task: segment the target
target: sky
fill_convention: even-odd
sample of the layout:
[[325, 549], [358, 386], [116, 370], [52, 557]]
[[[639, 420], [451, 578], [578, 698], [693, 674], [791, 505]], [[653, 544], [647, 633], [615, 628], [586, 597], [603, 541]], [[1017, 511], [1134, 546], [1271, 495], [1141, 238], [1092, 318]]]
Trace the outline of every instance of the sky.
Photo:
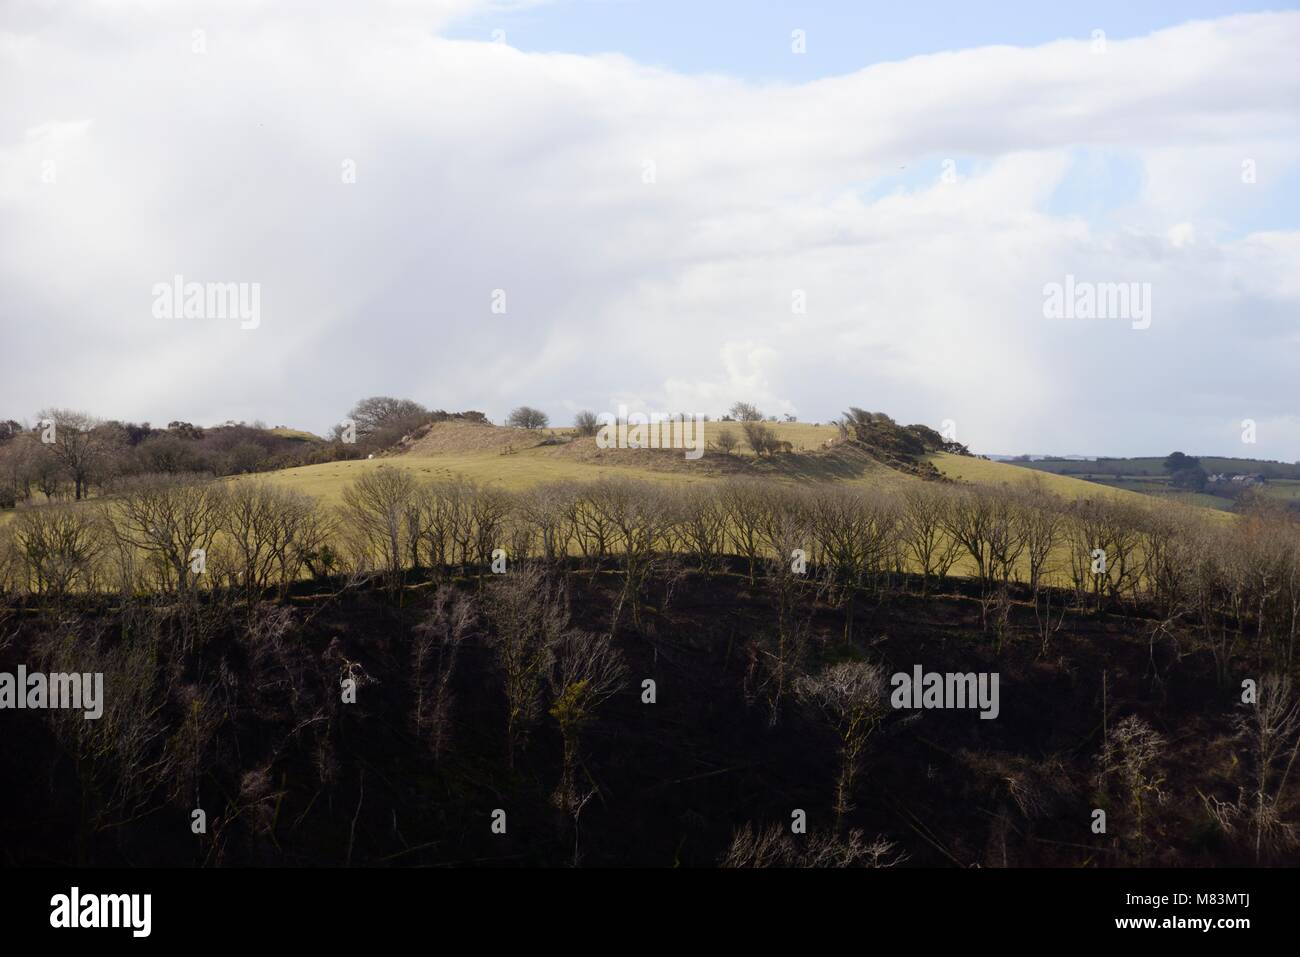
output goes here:
[[[134, 422], [259, 420], [326, 433], [361, 396], [391, 393], [447, 410], [480, 409], [499, 422], [514, 405], [537, 405], [563, 425], [580, 409], [719, 413], [743, 399], [770, 413], [826, 422], [851, 405], [941, 427], [979, 452], [1136, 455], [1173, 451], [1300, 461], [1300, 11], [1227, 2], [1046, 4], [717, 2], [396, 0], [368, 1], [6, 0], [0, 7], [0, 418], [34, 419], [41, 408], [62, 405]], [[184, 284], [237, 284], [257, 306], [255, 322], [167, 301], [177, 275]], [[1073, 308], [1052, 311], [1061, 289]]]

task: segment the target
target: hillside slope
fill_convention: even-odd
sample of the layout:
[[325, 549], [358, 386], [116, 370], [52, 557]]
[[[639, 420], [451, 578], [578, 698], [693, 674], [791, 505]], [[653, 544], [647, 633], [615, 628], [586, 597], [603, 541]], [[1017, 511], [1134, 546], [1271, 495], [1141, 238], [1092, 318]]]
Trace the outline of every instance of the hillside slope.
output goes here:
[[1014, 464], [939, 452], [926, 457], [945, 477], [954, 481], [992, 485], [1039, 486], [1066, 499], [1103, 498], [1149, 505], [1149, 499], [1139, 493], [1111, 487], [1070, 477], [1023, 467]]
[[[441, 422], [391, 454], [371, 460], [341, 461], [240, 478], [231, 481], [263, 480], [292, 486], [330, 503], [338, 501], [343, 488], [368, 470], [387, 467], [403, 468], [432, 479], [462, 478], [515, 490], [546, 482], [565, 480], [582, 481], [617, 475], [667, 484], [691, 484], [744, 476], [789, 483], [848, 482], [901, 487], [923, 479], [885, 466], [867, 451], [848, 443], [822, 449], [821, 443], [836, 436], [835, 427], [780, 423], [769, 425], [781, 437], [792, 435], [817, 449], [758, 458], [748, 453], [725, 454], [712, 450], [697, 460], [688, 460], [681, 450], [599, 449], [593, 437], [575, 437], [571, 430], [540, 430], [536, 432], [463, 422]], [[1042, 487], [1068, 500], [1102, 497], [1147, 505], [1151, 499], [1138, 493], [1006, 463], [941, 452], [920, 457], [945, 478], [960, 483]], [[718, 428], [735, 423], [708, 423], [705, 438]]]

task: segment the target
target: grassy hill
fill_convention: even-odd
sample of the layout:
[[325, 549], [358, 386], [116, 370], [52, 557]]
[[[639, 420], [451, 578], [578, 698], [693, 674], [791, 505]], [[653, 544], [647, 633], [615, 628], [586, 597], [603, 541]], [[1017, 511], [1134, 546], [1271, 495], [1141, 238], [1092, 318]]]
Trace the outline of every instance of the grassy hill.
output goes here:
[[[708, 451], [698, 460], [687, 460], [682, 450], [599, 449], [594, 438], [578, 436], [572, 429], [524, 430], [457, 420], [437, 422], [395, 450], [370, 459], [337, 461], [222, 479], [227, 482], [264, 481], [308, 493], [328, 506], [339, 503], [343, 489], [369, 470], [400, 467], [427, 479], [463, 478], [516, 491], [551, 481], [585, 481], [616, 475], [670, 485], [716, 482], [739, 476], [796, 484], [843, 482], [902, 487], [922, 479], [886, 465], [868, 449], [840, 442], [836, 426], [805, 423], [765, 423], [780, 440], [789, 442], [794, 451], [759, 458], [745, 446], [739, 422], [708, 422], [704, 430]], [[1102, 484], [1021, 463], [999, 462], [936, 451], [918, 458], [946, 478], [961, 483], [1042, 487], [1068, 500], [1102, 495], [1119, 500], [1141, 502], [1145, 497], [1137, 479], [1116, 480], [1115, 484]], [[742, 442], [730, 454], [719, 452], [714, 446], [722, 429], [730, 430]], [[1184, 503], [1213, 508], [1225, 501], [1209, 496], [1181, 496]], [[12, 520], [13, 511], [0, 512], [0, 525]], [[1300, 482], [1292, 492], [1300, 497]], [[306, 442], [308, 433], [296, 433]]]
[[1048, 471], [1039, 471], [1016, 464], [955, 455], [939, 452], [926, 457], [944, 476], [955, 481], [985, 484], [1038, 485], [1064, 498], [1073, 499], [1092, 497], [1099, 495], [1118, 500], [1141, 501], [1140, 493], [1103, 485]]
[[[840, 441], [835, 427], [798, 424], [771, 424], [776, 435], [796, 448], [815, 446], [815, 450], [756, 456], [749, 452], [728, 454], [712, 449], [696, 460], [687, 459], [682, 449], [601, 449], [593, 436], [580, 437], [571, 430], [523, 430], [462, 421], [437, 422], [391, 452], [367, 459], [343, 460], [224, 478], [223, 483], [262, 482], [306, 493], [328, 508], [342, 504], [344, 491], [365, 474], [381, 469], [402, 469], [423, 480], [466, 480], [515, 492], [553, 481], [587, 482], [616, 475], [671, 487], [718, 483], [742, 476], [797, 487], [842, 483], [896, 490], [940, 478], [959, 484], [1039, 488], [1067, 501], [1099, 498], [1141, 506], [1151, 504], [1151, 497], [1134, 490], [1118, 488], [1012, 464], [945, 452], [933, 452], [887, 466], [875, 450], [856, 441]], [[956, 575], [975, 575], [976, 568], [963, 556], [952, 569]], [[1054, 551], [1057, 570], [1067, 567], [1064, 542]], [[1229, 522], [1229, 513], [1211, 509], [1197, 510]], [[0, 526], [12, 520], [13, 512], [0, 513]], [[1048, 581], [1065, 584], [1055, 573], [1049, 573]], [[829, 438], [834, 440], [829, 448], [821, 447]]]
[[[769, 427], [797, 451], [758, 459], [747, 448], [728, 455], [710, 449], [700, 460], [688, 461], [681, 450], [600, 449], [593, 438], [575, 436], [572, 430], [524, 430], [459, 422], [436, 423], [402, 452], [359, 461], [340, 461], [227, 480], [234, 481], [262, 480], [289, 485], [331, 504], [338, 502], [343, 488], [368, 470], [387, 467], [407, 469], [427, 478], [462, 478], [515, 490], [550, 481], [570, 480], [583, 481], [616, 474], [666, 484], [714, 482], [735, 476], [758, 477], [779, 482], [858, 482], [899, 487], [921, 479], [887, 467], [862, 450], [841, 444], [825, 450], [823, 443], [838, 438], [835, 426], [772, 422]], [[945, 477], [958, 482], [1014, 486], [1038, 485], [1068, 500], [1099, 495], [1141, 503], [1144, 499], [1140, 492], [1105, 486], [1075, 478], [1007, 463], [939, 452], [923, 457]], [[719, 430], [727, 427], [740, 434], [737, 424], [710, 422], [705, 427], [706, 441], [713, 442]]]
[[[798, 423], [769, 423], [779, 439], [790, 442], [795, 452], [760, 459], [745, 447], [724, 455], [713, 448], [698, 460], [687, 460], [682, 450], [654, 449], [600, 449], [593, 437], [579, 437], [571, 430], [523, 430], [497, 426], [451, 421], [436, 423], [401, 450], [372, 459], [326, 463], [228, 479], [232, 481], [264, 480], [293, 487], [330, 504], [338, 502], [342, 489], [368, 470], [390, 467], [410, 470], [423, 478], [446, 479], [458, 477], [515, 490], [547, 482], [567, 480], [586, 481], [613, 474], [667, 484], [687, 484], [716, 481], [732, 476], [758, 477], [781, 482], [832, 481], [869, 481], [883, 483], [911, 480], [856, 449], [841, 446], [826, 451], [821, 444], [836, 437], [836, 427]], [[740, 435], [737, 423], [708, 423], [705, 427], [705, 443], [713, 442], [724, 427]]]

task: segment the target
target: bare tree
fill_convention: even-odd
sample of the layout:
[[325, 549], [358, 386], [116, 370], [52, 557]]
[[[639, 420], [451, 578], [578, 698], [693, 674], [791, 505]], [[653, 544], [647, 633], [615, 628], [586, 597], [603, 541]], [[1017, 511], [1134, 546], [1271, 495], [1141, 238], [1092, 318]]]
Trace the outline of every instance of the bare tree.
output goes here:
[[562, 587], [549, 581], [539, 567], [517, 564], [507, 575], [495, 577], [484, 593], [484, 611], [492, 627], [490, 644], [494, 648], [507, 702], [506, 746], [509, 766], [513, 770], [516, 753], [524, 744], [541, 708], [542, 692], [551, 668], [556, 644], [569, 629], [567, 594]]
[[1141, 567], [1139, 555], [1138, 512], [1119, 503], [1093, 499], [1086, 499], [1074, 503], [1069, 512], [1069, 520], [1066, 525], [1066, 536], [1071, 546], [1071, 573], [1080, 603], [1091, 593], [1094, 609], [1100, 611], [1111, 600], [1136, 587]]
[[[515, 505], [514, 495], [504, 489], [489, 485], [471, 487], [468, 501], [470, 517], [473, 527], [475, 554], [480, 577], [487, 571], [491, 564], [494, 551], [503, 546], [506, 530]], [[523, 561], [527, 556], [510, 556], [513, 561]]]
[[14, 435], [0, 446], [0, 508], [14, 507], [17, 503], [31, 498], [33, 485], [36, 479], [36, 463], [38, 458], [43, 458], [38, 440], [32, 434], [21, 432]]
[[845, 610], [844, 639], [847, 643], [852, 637], [858, 593], [867, 580], [885, 578], [897, 563], [900, 523], [896, 504], [891, 496], [878, 490], [868, 491], [844, 486], [828, 486], [816, 489], [810, 496], [808, 508], [810, 527], [815, 537], [829, 593]]
[[1148, 841], [1147, 822], [1153, 806], [1164, 802], [1164, 775], [1159, 771], [1158, 762], [1166, 747], [1165, 739], [1138, 715], [1129, 715], [1110, 729], [1105, 738], [1099, 758], [1098, 787], [1105, 793], [1117, 792], [1127, 812], [1129, 846], [1133, 848], [1139, 864], [1144, 860]]
[[865, 662], [843, 662], [829, 667], [817, 675], [803, 676], [798, 685], [799, 695], [818, 712], [835, 733], [839, 742], [840, 769], [835, 789], [834, 808], [838, 826], [842, 826], [844, 816], [853, 808], [852, 797], [856, 781], [869, 740], [886, 713], [886, 678], [880, 666]]
[[53, 441], [46, 445], [74, 485], [74, 498], [79, 501], [87, 494], [88, 486], [107, 457], [110, 447], [110, 438], [101, 421], [86, 413], [68, 409], [47, 409], [39, 413], [43, 430], [50, 429]]
[[725, 551], [727, 539], [726, 530], [726, 512], [715, 489], [704, 486], [689, 486], [680, 494], [680, 520], [676, 527], [678, 547], [696, 558], [702, 571], [707, 575], [715, 571]]
[[382, 467], [366, 473], [343, 491], [340, 515], [343, 534], [350, 540], [356, 563], [360, 568], [375, 563], [386, 573], [393, 588], [399, 584], [406, 554], [410, 507], [416, 490], [416, 482], [405, 469]]
[[436, 762], [446, 748], [451, 736], [452, 684], [461, 645], [472, 631], [475, 623], [475, 611], [471, 600], [458, 595], [451, 587], [443, 585], [435, 594], [431, 610], [415, 630], [411, 656], [412, 681], [415, 689], [415, 699], [412, 720], [417, 737], [428, 741]]
[[563, 743], [563, 758], [561, 779], [553, 797], [554, 804], [572, 819], [575, 833], [573, 864], [579, 863], [578, 827], [581, 813], [595, 788], [578, 788], [577, 771], [582, 763], [581, 744], [583, 731], [592, 722], [599, 707], [623, 687], [626, 670], [621, 654], [611, 646], [611, 636], [571, 629], [563, 632], [553, 644], [554, 663], [548, 675], [552, 696], [550, 714], [557, 722]]
[[596, 435], [599, 429], [599, 420], [596, 414], [588, 410], [583, 410], [576, 414], [574, 420], [574, 427], [579, 435], [588, 437]]
[[223, 486], [195, 478], [165, 479], [156, 476], [130, 480], [102, 510], [106, 525], [123, 548], [140, 551], [154, 562], [159, 572], [159, 583], [164, 590], [186, 595], [206, 572], [206, 559], [221, 528], [225, 498]]
[[765, 514], [765, 489], [760, 483], [743, 480], [732, 480], [721, 486], [720, 498], [725, 517], [727, 534], [731, 545], [739, 556], [746, 560], [748, 581], [751, 586], [755, 583], [755, 574], [757, 563], [762, 556], [761, 530]]
[[76, 777], [81, 786], [82, 828], [79, 843], [83, 843], [91, 832], [110, 829], [140, 813], [160, 786], [173, 784], [176, 776], [175, 759], [166, 746], [167, 726], [164, 713], [170, 694], [168, 670], [163, 665], [159, 630], [145, 617], [138, 626], [123, 630], [120, 640], [110, 642], [90, 631], [94, 624], [74, 617], [62, 619], [58, 628], [43, 640], [36, 651], [44, 667], [53, 672], [103, 673], [103, 712], [97, 720], [86, 720], [80, 710], [52, 709], [47, 712], [54, 735], [75, 763]]
[[413, 567], [419, 567], [425, 562], [439, 574], [446, 565], [468, 566], [474, 536], [471, 503], [477, 492], [473, 485], [461, 479], [419, 485], [414, 491], [408, 510], [408, 530]]
[[1236, 802], [1226, 802], [1201, 795], [1206, 807], [1219, 825], [1230, 835], [1253, 835], [1252, 848], [1256, 863], [1263, 863], [1267, 856], [1295, 847], [1297, 843], [1296, 825], [1286, 820], [1287, 813], [1294, 805], [1294, 799], [1288, 798], [1287, 785], [1300, 750], [1300, 705], [1294, 698], [1291, 678], [1284, 672], [1264, 674], [1258, 685], [1256, 703], [1236, 719], [1237, 728], [1248, 747], [1249, 760], [1242, 767], [1248, 783], [1241, 788]]
[[567, 557], [575, 535], [572, 519], [571, 503], [579, 493], [572, 483], [562, 482], [539, 485], [522, 494], [516, 502], [518, 521], [530, 529], [530, 539], [540, 544], [540, 558], [549, 563], [556, 563]]
[[904, 492], [901, 501], [902, 541], [913, 566], [921, 571], [922, 579], [922, 596], [926, 595], [932, 578], [941, 583], [957, 560], [963, 547], [956, 539], [945, 533], [942, 516], [948, 505], [946, 491], [933, 483], [911, 483]]
[[1029, 528], [1024, 521], [1020, 494], [1015, 490], [1003, 488], [985, 490], [991, 504], [988, 543], [989, 567], [992, 577], [992, 591], [982, 596], [982, 618], [987, 628], [991, 610], [995, 629], [995, 649], [1000, 650], [1010, 628], [1010, 615], [1012, 604], [1010, 590], [1012, 581], [1017, 580], [1021, 558], [1025, 550]]
[[773, 488], [768, 490], [759, 524], [759, 536], [764, 553], [768, 556], [765, 580], [775, 603], [775, 615], [770, 628], [764, 628], [750, 645], [751, 662], [747, 678], [747, 693], [759, 693], [765, 698], [771, 726], [779, 723], [783, 705], [794, 689], [811, 636], [815, 602], [805, 602], [805, 596], [813, 592], [808, 583], [807, 556], [814, 538], [806, 499], [795, 490]]
[[1064, 503], [1041, 488], [1029, 490], [1022, 498], [1019, 519], [1023, 529], [1024, 543], [1024, 554], [1028, 567], [1028, 583], [1035, 599], [1052, 569], [1052, 556], [1059, 542], [1064, 518]]
[[1254, 848], [1256, 860], [1260, 860], [1266, 846], [1270, 851], [1295, 845], [1295, 826], [1282, 820], [1286, 807], [1283, 800], [1290, 774], [1300, 751], [1300, 704], [1294, 700], [1291, 676], [1281, 673], [1269, 673], [1260, 680], [1254, 713], [1240, 721], [1251, 744], [1255, 766], [1251, 800], [1255, 837]]
[[236, 574], [250, 601], [278, 580], [282, 593], [296, 581], [306, 564], [319, 554], [329, 535], [328, 523], [318, 512], [314, 499], [295, 490], [258, 482], [239, 482], [230, 486], [225, 496], [221, 519], [222, 543], [232, 551]]
[[761, 631], [750, 644], [750, 663], [746, 678], [746, 697], [761, 695], [767, 708], [769, 725], [774, 727], [779, 723], [787, 700], [795, 690], [813, 633], [813, 619], [816, 610], [815, 593], [803, 575], [791, 571], [791, 561], [772, 558], [766, 578], [776, 606], [772, 624]]
[[992, 526], [994, 519], [991, 498], [980, 489], [968, 488], [954, 492], [943, 514], [943, 529], [949, 537], [960, 544], [973, 564], [984, 593], [988, 592], [992, 585], [993, 575], [993, 562], [991, 551]]
[[549, 417], [542, 411], [529, 406], [520, 406], [511, 411], [506, 420], [505, 424], [511, 427], [532, 430], [546, 428], [549, 423]]
[[584, 558], [594, 561], [593, 572], [599, 569], [600, 563], [609, 553], [617, 533], [609, 512], [601, 503], [602, 487], [600, 482], [584, 484], [566, 504], [568, 522], [574, 530], [575, 539]]
[[12, 532], [14, 550], [26, 565], [28, 587], [33, 593], [62, 598], [76, 590], [93, 588], [96, 580], [96, 562], [103, 550], [102, 529], [96, 515], [84, 508], [64, 504], [25, 509], [15, 520]]
[[591, 490], [590, 505], [596, 511], [602, 513], [614, 533], [612, 543], [620, 547], [623, 573], [623, 589], [615, 606], [610, 627], [611, 633], [617, 633], [622, 611], [630, 606], [633, 628], [641, 627], [641, 596], [653, 570], [660, 548], [672, 539], [676, 521], [676, 502], [655, 485], [619, 478], [600, 480]]

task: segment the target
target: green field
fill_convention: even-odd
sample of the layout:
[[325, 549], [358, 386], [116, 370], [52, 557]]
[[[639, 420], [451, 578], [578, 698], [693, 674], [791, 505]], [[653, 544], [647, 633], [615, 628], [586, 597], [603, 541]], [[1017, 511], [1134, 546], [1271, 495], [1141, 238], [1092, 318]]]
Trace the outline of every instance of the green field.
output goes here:
[[[1033, 469], [1077, 476], [1117, 477], [1122, 476], [1166, 478], [1167, 474], [1163, 467], [1164, 457], [1138, 457], [1134, 458], [1099, 458], [1094, 460], [1046, 459], [1029, 462], [1017, 463]], [[1300, 464], [1244, 458], [1201, 456], [1198, 463], [1207, 473], [1244, 474], [1260, 473], [1271, 479], [1284, 479], [1300, 481]]]
[[[1174, 500], [1183, 503], [1225, 512], [1234, 512], [1237, 500], [1229, 495], [1212, 493], [1209, 488], [1201, 492], [1191, 492], [1174, 488], [1163, 466], [1164, 458], [1147, 457], [1126, 459], [1114, 458], [1085, 461], [1054, 459], [1014, 463], [1021, 467], [1056, 477], [1069, 477], [1111, 488]], [[1252, 488], [1253, 493], [1264, 498], [1286, 503], [1300, 500], [1300, 465], [1247, 459], [1216, 457], [1200, 457], [1200, 466], [1209, 474], [1263, 474], [1268, 481]]]

